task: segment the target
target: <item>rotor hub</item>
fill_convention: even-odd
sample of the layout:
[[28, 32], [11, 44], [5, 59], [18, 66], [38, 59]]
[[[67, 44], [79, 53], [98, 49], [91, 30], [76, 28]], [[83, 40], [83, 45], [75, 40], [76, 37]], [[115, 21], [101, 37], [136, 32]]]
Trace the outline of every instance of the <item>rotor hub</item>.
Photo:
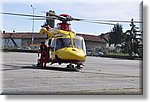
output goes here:
[[68, 14], [60, 14], [59, 16], [66, 18], [61, 20], [64, 21], [65, 21], [65, 22], [73, 20], [73, 18]]

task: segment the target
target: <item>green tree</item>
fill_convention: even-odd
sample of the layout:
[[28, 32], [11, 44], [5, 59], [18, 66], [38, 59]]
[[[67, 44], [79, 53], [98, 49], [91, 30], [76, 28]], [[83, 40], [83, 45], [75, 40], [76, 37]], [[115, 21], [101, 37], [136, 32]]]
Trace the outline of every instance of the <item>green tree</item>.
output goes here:
[[109, 41], [109, 45], [114, 44], [115, 44], [116, 47], [116, 44], [121, 44], [123, 35], [123, 30], [121, 29], [123, 29], [122, 25], [118, 24], [115, 24], [117, 25], [113, 25], [115, 26], [113, 27], [111, 32]]
[[126, 31], [124, 34], [125, 36], [123, 38], [122, 43], [123, 41], [122, 46], [122, 51], [125, 53], [129, 53], [129, 56], [133, 57], [136, 56], [142, 57], [143, 55], [143, 51], [142, 53], [143, 49], [143, 39], [142, 35], [143, 37], [143, 32], [141, 30], [137, 30], [140, 28], [138, 26], [137, 28], [133, 21], [133, 18], [131, 21], [130, 27], [131, 25], [131, 29]]

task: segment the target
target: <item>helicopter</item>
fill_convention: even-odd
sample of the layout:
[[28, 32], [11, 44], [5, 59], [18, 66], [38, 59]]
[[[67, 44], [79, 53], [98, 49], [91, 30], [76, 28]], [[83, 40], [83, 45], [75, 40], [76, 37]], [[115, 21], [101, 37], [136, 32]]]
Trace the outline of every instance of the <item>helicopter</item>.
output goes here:
[[[47, 24], [43, 25], [41, 29], [40, 30], [40, 34], [47, 34], [48, 36], [48, 38], [45, 43], [46, 43], [47, 46], [50, 47], [49, 54], [49, 58], [48, 62], [51, 62], [51, 64], [56, 63], [60, 64], [61, 65], [63, 63], [69, 63], [69, 65], [67, 65], [67, 68], [75, 68], [79, 69], [83, 68], [80, 66], [84, 66], [84, 64], [86, 57], [86, 48], [84, 38], [81, 36], [76, 36], [76, 34], [75, 32], [71, 30], [71, 24], [69, 23], [68, 22], [74, 19], [69, 15], [67, 14], [60, 14], [59, 16], [54, 14], [55, 13], [48, 11], [49, 16], [54, 16], [56, 20], [57, 19], [61, 21], [62, 22], [57, 24], [57, 28], [50, 28], [53, 27], [53, 24]], [[40, 65], [42, 63], [40, 62], [39, 63], [36, 65]], [[73, 66], [76, 65], [75, 67]], [[39, 58], [39, 62], [40, 60]]]
[[[74, 18], [68, 14], [64, 14], [56, 15], [54, 11], [50, 10], [51, 11], [46, 12], [46, 16], [42, 16], [26, 14], [14, 13], [0, 13], [3, 14], [9, 15], [22, 16], [33, 17], [34, 20], [46, 20], [46, 24], [42, 25], [39, 33], [42, 34], [47, 34], [47, 39], [45, 42], [45, 44], [48, 48], [47, 55], [48, 55], [47, 59], [48, 59], [45, 64], [45, 67], [47, 63], [51, 63], [52, 64], [57, 63], [60, 65], [64, 63], [66, 63], [68, 64], [66, 68], [71, 69], [82, 69], [86, 60], [86, 47], [84, 39], [82, 36], [77, 36], [75, 32], [73, 30], [72, 32], [70, 21], [82, 21], [91, 23], [106, 24], [111, 25], [115, 25], [115, 24], [111, 22], [130, 22], [132, 21], [127, 21], [109, 20], [91, 20]], [[39, 66], [43, 66], [43, 62], [41, 58], [38, 58], [37, 64], [35, 65]], [[60, 22], [61, 23], [57, 23], [57, 27], [54, 27], [54, 24], [55, 20], [59, 20]], [[134, 21], [134, 23], [143, 23], [139, 21], [138, 21]]]

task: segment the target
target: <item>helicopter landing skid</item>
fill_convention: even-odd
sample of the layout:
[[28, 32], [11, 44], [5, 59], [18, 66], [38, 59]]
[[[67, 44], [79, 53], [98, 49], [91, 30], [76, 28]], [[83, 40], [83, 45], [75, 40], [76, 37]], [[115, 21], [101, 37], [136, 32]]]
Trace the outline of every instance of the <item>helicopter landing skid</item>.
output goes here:
[[70, 63], [71, 64], [67, 65], [66, 70], [73, 71], [78, 71], [80, 70], [76, 67], [74, 67], [74, 65]]
[[42, 67], [36, 64], [35, 64], [31, 66], [36, 69], [38, 68], [40, 68]]
[[[78, 69], [82, 69], [84, 65], [82, 64], [77, 64], [76, 67]], [[81, 65], [82, 65], [82, 66], [81, 67]]]
[[35, 65], [31, 65], [36, 68], [40, 68], [43, 67], [39, 64], [33, 64]]

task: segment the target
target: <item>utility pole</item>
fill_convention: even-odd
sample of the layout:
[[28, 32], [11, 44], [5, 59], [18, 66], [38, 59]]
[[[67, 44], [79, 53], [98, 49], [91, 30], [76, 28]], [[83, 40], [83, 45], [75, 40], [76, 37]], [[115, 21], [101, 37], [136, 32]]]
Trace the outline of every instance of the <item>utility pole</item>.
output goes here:
[[34, 5], [31, 5], [31, 7], [33, 11], [33, 17], [32, 30], [32, 45], [34, 42], [34, 10], [37, 9], [32, 6]]

